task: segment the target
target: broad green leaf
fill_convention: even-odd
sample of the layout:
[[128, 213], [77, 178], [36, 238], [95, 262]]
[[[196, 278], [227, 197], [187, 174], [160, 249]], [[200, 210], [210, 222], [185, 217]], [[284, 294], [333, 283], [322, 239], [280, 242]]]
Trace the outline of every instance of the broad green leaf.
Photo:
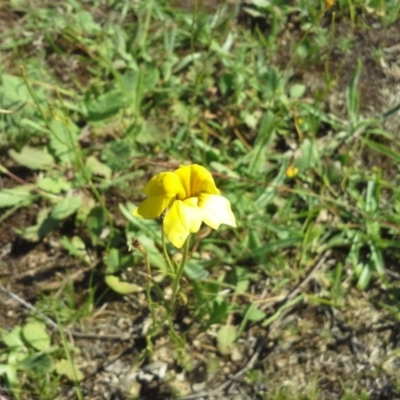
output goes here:
[[106, 145], [103, 149], [101, 155], [101, 159], [114, 171], [121, 171], [128, 168], [131, 162], [132, 154], [133, 150], [132, 147], [127, 140], [113, 140]]
[[12, 348], [24, 348], [25, 346], [22, 335], [22, 327], [20, 326], [16, 326], [11, 332], [7, 333], [2, 336], [2, 340], [7, 347]]
[[272, 7], [271, 6], [271, 2], [268, 0], [251, 0], [247, 2], [251, 4], [252, 4], [257, 7], [262, 8]]
[[[19, 77], [7, 74], [1, 74], [1, 84], [0, 88], [1, 96], [1, 108], [12, 110], [22, 107], [21, 111], [9, 116], [14, 120], [19, 119], [21, 114], [26, 116], [35, 114], [35, 108], [32, 104], [32, 97], [23, 79]], [[36, 97], [39, 101], [43, 100], [43, 91], [39, 89], [35, 91]]]
[[71, 240], [70, 240], [65, 236], [63, 236], [60, 240], [61, 245], [67, 250], [69, 254], [82, 260], [89, 264], [90, 264], [91, 261], [86, 249], [85, 243], [83, 241], [79, 236], [73, 236]]
[[229, 355], [236, 340], [237, 336], [237, 332], [236, 328], [232, 325], [223, 325], [219, 330], [217, 334], [217, 345], [219, 352], [223, 355]]
[[37, 321], [32, 321], [24, 325], [22, 329], [22, 333], [24, 340], [37, 350], [42, 351], [49, 349], [50, 345], [50, 337], [46, 331], [45, 325]]
[[96, 206], [91, 209], [87, 217], [86, 221], [86, 225], [90, 235], [92, 241], [95, 246], [102, 240], [101, 235], [106, 225], [106, 217], [105, 212], [100, 206]]
[[67, 180], [64, 176], [58, 175], [60, 176], [55, 176], [53, 177], [49, 176], [45, 176], [37, 180], [37, 187], [42, 190], [50, 193], [57, 194], [62, 193], [60, 192], [65, 192], [71, 189], [71, 182]]
[[300, 147], [297, 152], [295, 163], [295, 165], [300, 171], [304, 171], [310, 168], [318, 167], [319, 163], [320, 165], [321, 158], [315, 141], [310, 141], [309, 139], [305, 139], [302, 143]]
[[38, 353], [32, 354], [27, 356], [18, 362], [17, 367], [19, 369], [28, 372], [33, 372], [36, 374], [45, 375], [53, 370], [53, 362], [52, 358], [49, 354]]
[[136, 141], [141, 144], [157, 143], [161, 141], [165, 138], [165, 135], [160, 127], [154, 123], [143, 119], [138, 119], [136, 130], [134, 133], [136, 137]]
[[66, 218], [75, 213], [82, 204], [82, 200], [80, 196], [70, 196], [64, 198], [58, 203], [54, 206], [51, 213], [51, 217], [57, 220], [61, 220]]
[[102, 176], [106, 179], [110, 179], [111, 177], [112, 172], [110, 167], [103, 163], [99, 161], [96, 157], [92, 156], [89, 156], [86, 160], [86, 165], [90, 172], [95, 175]]
[[200, 281], [207, 278], [209, 276], [209, 272], [201, 265], [201, 260], [197, 260], [191, 259], [186, 262], [184, 269], [185, 275], [191, 280], [195, 280]]
[[48, 169], [54, 164], [54, 160], [52, 156], [42, 149], [26, 146], [22, 148], [21, 153], [19, 153], [12, 149], [9, 152], [10, 157], [19, 164], [33, 170], [42, 169]]
[[94, 209], [96, 205], [96, 200], [91, 196], [93, 195], [89, 192], [83, 192], [81, 193], [82, 199], [82, 203], [81, 205], [77, 211], [76, 218], [77, 222], [85, 223], [92, 210]]
[[106, 274], [112, 274], [118, 272], [120, 268], [120, 251], [115, 248], [111, 248], [109, 252], [104, 261], [106, 266]]
[[18, 384], [17, 370], [15, 365], [7, 364], [0, 364], [0, 376], [4, 375], [6, 377], [7, 381], [10, 386], [14, 386]]
[[252, 303], [247, 309], [247, 310], [244, 317], [246, 320], [255, 321], [257, 322], [258, 321], [265, 319], [266, 315], [264, 312], [259, 309], [256, 303]]
[[119, 203], [119, 208], [121, 212], [125, 217], [132, 225], [136, 229], [134, 230], [140, 232], [144, 235], [153, 238], [158, 241], [161, 241], [161, 237], [159, 228], [157, 222], [154, 220], [146, 220], [139, 218], [133, 216], [133, 212], [136, 207], [133, 203], [129, 202], [128, 201], [126, 205]]
[[51, 132], [50, 135], [50, 141], [49, 145], [53, 155], [65, 166], [70, 166], [76, 157], [75, 150], [78, 145], [78, 137], [79, 129], [71, 119], [61, 116], [55, 116], [49, 123]]
[[251, 273], [247, 268], [236, 266], [234, 270], [235, 274], [235, 281], [234, 283], [236, 287], [236, 293], [240, 294], [246, 292], [250, 283], [250, 280], [254, 274]]
[[125, 99], [122, 93], [118, 90], [113, 90], [100, 95], [93, 99], [86, 99], [87, 117], [88, 121], [100, 121], [108, 118], [116, 114], [125, 104]]
[[33, 200], [35, 196], [32, 191], [34, 185], [23, 185], [10, 189], [6, 189], [0, 190], [0, 208], [5, 207], [20, 206], [29, 205]]
[[105, 277], [105, 281], [108, 286], [116, 292], [122, 295], [126, 295], [128, 294], [142, 292], [143, 288], [140, 286], [123, 280], [119, 277], [112, 275], [106, 275]]
[[101, 29], [99, 25], [94, 21], [92, 14], [86, 11], [80, 11], [75, 15], [74, 20], [74, 28], [75, 28], [79, 29], [81, 34], [88, 35], [94, 34], [100, 30]]
[[140, 231], [135, 237], [143, 245], [147, 252], [149, 259], [150, 265], [165, 271], [167, 267], [163, 256], [156, 246], [153, 238], [147, 236]]
[[302, 84], [295, 84], [291, 86], [290, 91], [290, 97], [295, 98], [301, 98], [304, 94], [306, 90], [306, 86]]
[[35, 242], [40, 240], [53, 230], [54, 230], [58, 223], [58, 221], [52, 218], [50, 214], [50, 209], [43, 207], [38, 211], [37, 221], [35, 225], [29, 226], [23, 229], [15, 229], [16, 232], [22, 235], [24, 239]]
[[81, 381], [84, 377], [83, 373], [78, 369], [78, 367], [73, 364], [69, 361], [65, 359], [60, 359], [55, 365], [55, 370], [59, 375], [63, 375], [67, 377], [69, 380], [74, 381]]

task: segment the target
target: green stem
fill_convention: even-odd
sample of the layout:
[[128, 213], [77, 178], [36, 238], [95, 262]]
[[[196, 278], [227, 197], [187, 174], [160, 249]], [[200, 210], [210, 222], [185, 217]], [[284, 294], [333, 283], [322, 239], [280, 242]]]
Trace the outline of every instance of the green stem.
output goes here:
[[165, 235], [163, 228], [161, 228], [162, 230], [162, 246], [164, 258], [167, 263], [169, 270], [169, 271], [171, 274], [175, 274], [176, 272], [175, 263], [173, 263], [170, 257], [166, 248], [166, 244]]
[[171, 310], [173, 311], [175, 307], [176, 299], [180, 286], [179, 285], [184, 269], [187, 259], [189, 251], [189, 241], [190, 235], [186, 240], [184, 246], [183, 254], [182, 259], [176, 274], [174, 278], [173, 285], [173, 289], [171, 301]]

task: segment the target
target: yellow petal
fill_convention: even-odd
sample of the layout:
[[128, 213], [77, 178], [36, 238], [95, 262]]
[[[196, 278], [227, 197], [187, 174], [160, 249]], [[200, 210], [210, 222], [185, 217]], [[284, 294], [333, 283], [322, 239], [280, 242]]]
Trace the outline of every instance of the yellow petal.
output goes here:
[[214, 229], [218, 229], [221, 224], [224, 224], [236, 227], [236, 223], [234, 214], [231, 210], [231, 206], [229, 200], [222, 196], [217, 195], [201, 194], [199, 197], [199, 207], [204, 211], [203, 222], [209, 226]]
[[153, 176], [142, 191], [145, 194], [149, 196], [165, 196], [171, 198], [177, 194], [180, 198], [184, 193], [184, 189], [179, 178], [178, 178], [174, 172], [163, 172]]
[[171, 198], [163, 195], [158, 196], [151, 196], [146, 199], [134, 210], [133, 215], [139, 217], [146, 219], [151, 219], [159, 217], [161, 214], [169, 204]]
[[186, 198], [194, 197], [202, 193], [216, 194], [220, 194], [220, 192], [217, 188], [215, 184], [214, 180], [211, 174], [208, 170], [203, 167], [199, 165], [194, 164], [187, 166], [182, 166], [174, 172], [178, 176], [185, 191], [185, 194], [182, 198], [179, 193], [178, 198], [182, 200]]
[[185, 201], [176, 200], [168, 211], [163, 222], [164, 231], [168, 239], [175, 247], [180, 248], [182, 247], [190, 233], [196, 233], [200, 228], [203, 217], [203, 211], [196, 206], [197, 202], [196, 197]]

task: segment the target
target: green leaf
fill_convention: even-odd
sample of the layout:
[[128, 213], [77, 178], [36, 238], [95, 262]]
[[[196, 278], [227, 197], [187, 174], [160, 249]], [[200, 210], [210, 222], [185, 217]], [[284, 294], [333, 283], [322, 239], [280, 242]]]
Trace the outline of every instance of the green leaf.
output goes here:
[[7, 347], [12, 348], [25, 348], [25, 344], [23, 340], [22, 333], [22, 327], [20, 326], [16, 326], [12, 331], [3, 335], [2, 340]]
[[17, 367], [19, 369], [28, 372], [33, 372], [36, 374], [43, 375], [48, 373], [53, 370], [53, 362], [52, 358], [49, 354], [38, 353], [32, 354], [27, 356], [18, 362]]
[[5, 375], [8, 383], [10, 386], [14, 386], [18, 384], [18, 379], [16, 367], [15, 365], [5, 364], [0, 364], [0, 376]]
[[38, 179], [37, 183], [36, 184], [38, 188], [44, 191], [55, 194], [58, 194], [62, 192], [65, 192], [71, 189], [71, 182], [66, 180], [65, 176], [55, 176], [53, 177], [49, 176], [45, 176], [42, 178]]
[[93, 209], [94, 209], [96, 205], [96, 201], [92, 196], [90, 192], [81, 192], [80, 194], [82, 197], [82, 203], [81, 205], [77, 211], [76, 218], [77, 222], [81, 223], [85, 223], [87, 221], [88, 217]]
[[58, 223], [58, 221], [54, 219], [50, 216], [50, 210], [47, 208], [41, 208], [38, 213], [37, 219], [37, 223], [35, 225], [29, 226], [24, 229], [20, 230], [21, 229], [15, 229], [18, 233], [22, 235], [26, 240], [35, 242], [40, 240], [53, 230], [54, 230]]
[[123, 280], [119, 277], [112, 275], [106, 275], [105, 277], [105, 281], [108, 286], [116, 292], [122, 295], [126, 295], [128, 294], [142, 292], [144, 289], [140, 286]]
[[136, 206], [129, 202], [125, 205], [119, 202], [119, 208], [121, 212], [124, 216], [132, 225], [135, 229], [135, 231], [141, 232], [141, 234], [149, 237], [159, 242], [161, 241], [161, 236], [158, 224], [155, 220], [147, 220], [139, 218], [133, 216], [133, 212]]
[[108, 118], [118, 113], [118, 112], [125, 104], [125, 99], [122, 93], [118, 90], [113, 90], [100, 95], [93, 99], [86, 99], [87, 117], [87, 121], [100, 121]]
[[62, 375], [66, 376], [69, 380], [74, 381], [81, 381], [84, 377], [83, 373], [72, 363], [69, 361], [65, 359], [61, 359], [56, 363], [55, 368], [56, 372], [60, 375]]
[[127, 140], [113, 140], [106, 145], [103, 149], [101, 155], [101, 159], [114, 171], [121, 171], [129, 167], [131, 160], [133, 150], [131, 145], [129, 144]]
[[236, 293], [240, 294], [246, 292], [250, 282], [250, 279], [252, 275], [248, 270], [249, 269], [237, 266], [236, 266], [234, 272], [235, 270], [235, 281], [234, 283], [236, 287]]
[[359, 112], [359, 101], [360, 103], [358, 88], [358, 84], [362, 69], [362, 63], [360, 59], [357, 62], [356, 68], [350, 80], [350, 83], [346, 91], [346, 97], [347, 109], [350, 121], [354, 121], [357, 117]]
[[165, 134], [163, 133], [162, 129], [154, 123], [143, 119], [139, 119], [136, 126], [136, 130], [134, 132], [136, 141], [141, 144], [147, 144], [156, 143], [161, 141], [165, 138]]
[[265, 157], [264, 151], [266, 146], [269, 146], [274, 137], [275, 132], [276, 118], [272, 111], [268, 110], [263, 115], [260, 122], [256, 141], [256, 145], [252, 151], [252, 162], [249, 168], [250, 175], [255, 171], [259, 170], [259, 164], [261, 160]]
[[295, 161], [295, 166], [299, 168], [300, 171], [305, 171], [306, 169], [318, 167], [320, 163], [321, 158], [317, 147], [316, 142], [305, 139], [298, 150], [298, 154]]
[[[1, 82], [0, 91], [2, 96], [1, 100], [2, 104], [1, 108], [13, 110], [23, 106], [22, 110], [23, 114], [27, 115], [28, 114], [32, 115], [35, 111], [34, 107], [29, 104], [32, 104], [32, 99], [28, 89], [25, 83], [22, 78], [15, 76], [7, 74], [2, 74], [1, 78]], [[10, 116], [13, 117], [19, 118], [19, 113]]]
[[56, 158], [61, 161], [62, 164], [69, 167], [76, 157], [75, 150], [78, 145], [78, 138], [79, 128], [75, 125], [73, 121], [64, 116], [55, 116], [50, 122], [50, 139], [49, 146]]
[[61, 220], [66, 218], [75, 213], [82, 204], [82, 200], [80, 196], [70, 196], [64, 198], [58, 203], [54, 206], [51, 213], [51, 217], [57, 220]]
[[0, 190], [0, 208], [5, 207], [18, 206], [22, 206], [31, 204], [34, 198], [32, 191], [33, 185], [23, 185], [10, 189], [6, 189]]
[[140, 232], [134, 237], [143, 245], [147, 252], [149, 259], [150, 265], [151, 265], [162, 270], [166, 270], [167, 268], [164, 258], [162, 254], [155, 245], [155, 241], [151, 238]]
[[45, 151], [41, 149], [26, 146], [22, 148], [21, 153], [19, 153], [12, 149], [9, 152], [10, 157], [19, 164], [33, 170], [44, 169], [48, 169], [54, 164], [54, 160], [52, 156]]
[[265, 319], [266, 315], [264, 312], [259, 309], [256, 303], [252, 303], [248, 308], [246, 312], [244, 318], [247, 320], [254, 321], [256, 322]]
[[96, 157], [92, 156], [89, 156], [86, 160], [86, 165], [90, 172], [95, 175], [102, 176], [106, 179], [110, 179], [111, 177], [112, 172], [110, 167], [103, 163], [99, 161]]
[[217, 346], [219, 351], [222, 355], [226, 355], [230, 354], [231, 351], [235, 341], [236, 341], [237, 333], [236, 328], [232, 325], [223, 325], [219, 330], [217, 334]]
[[120, 251], [115, 248], [111, 248], [107, 256], [104, 261], [106, 266], [106, 274], [112, 274], [118, 272], [120, 268]]
[[365, 290], [369, 284], [371, 279], [371, 267], [368, 262], [367, 264], [364, 265], [361, 273], [357, 283], [357, 288], [360, 290]]
[[205, 269], [201, 263], [201, 260], [195, 260], [191, 259], [186, 262], [184, 269], [184, 272], [187, 277], [191, 280], [195, 280], [200, 281], [207, 278], [209, 276], [209, 272]]
[[98, 206], [91, 209], [86, 221], [86, 225], [93, 243], [95, 246], [101, 242], [101, 235], [106, 224], [106, 216], [104, 211], [102, 207]]
[[37, 350], [42, 351], [48, 350], [50, 346], [50, 337], [46, 331], [45, 325], [37, 321], [31, 321], [26, 324], [22, 329], [22, 333], [23, 337], [27, 343]]
[[301, 98], [304, 94], [306, 90], [306, 86], [302, 84], [295, 84], [291, 86], [290, 91], [290, 97], [295, 98]]
[[65, 236], [63, 236], [60, 240], [60, 244], [67, 250], [70, 255], [78, 258], [84, 261], [89, 264], [91, 262], [90, 258], [87, 253], [85, 244], [82, 239], [78, 236], [73, 236], [71, 240], [70, 240]]
[[363, 139], [363, 143], [367, 145], [372, 149], [390, 158], [397, 163], [400, 163], [400, 153], [396, 151], [393, 150], [385, 145], [367, 139]]
[[83, 34], [90, 35], [94, 34], [97, 32], [101, 29], [99, 25], [94, 21], [92, 14], [86, 11], [80, 11], [75, 15], [74, 20], [74, 27], [77, 28], [83, 32], [79, 32]]

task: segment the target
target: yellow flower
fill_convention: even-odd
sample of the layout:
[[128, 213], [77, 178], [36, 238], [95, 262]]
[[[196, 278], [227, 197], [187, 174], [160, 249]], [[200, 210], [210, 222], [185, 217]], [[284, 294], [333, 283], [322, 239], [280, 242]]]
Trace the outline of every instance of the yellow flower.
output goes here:
[[232, 212], [229, 200], [222, 196], [216, 186], [211, 173], [201, 166], [196, 164], [187, 166], [182, 166], [173, 172], [163, 172], [156, 175], [151, 179], [142, 191], [147, 197], [135, 210], [133, 215], [147, 219], [157, 218], [167, 209], [163, 222], [163, 228], [166, 236], [177, 249], [182, 247], [190, 233], [197, 232], [203, 222], [214, 229], [218, 229], [221, 224], [225, 224], [236, 227], [235, 217]]
[[334, 6], [335, 4], [335, 0], [325, 0], [325, 9], [328, 9]]
[[295, 166], [291, 165], [287, 168], [286, 173], [287, 177], [289, 178], [293, 178], [298, 175], [299, 170]]

